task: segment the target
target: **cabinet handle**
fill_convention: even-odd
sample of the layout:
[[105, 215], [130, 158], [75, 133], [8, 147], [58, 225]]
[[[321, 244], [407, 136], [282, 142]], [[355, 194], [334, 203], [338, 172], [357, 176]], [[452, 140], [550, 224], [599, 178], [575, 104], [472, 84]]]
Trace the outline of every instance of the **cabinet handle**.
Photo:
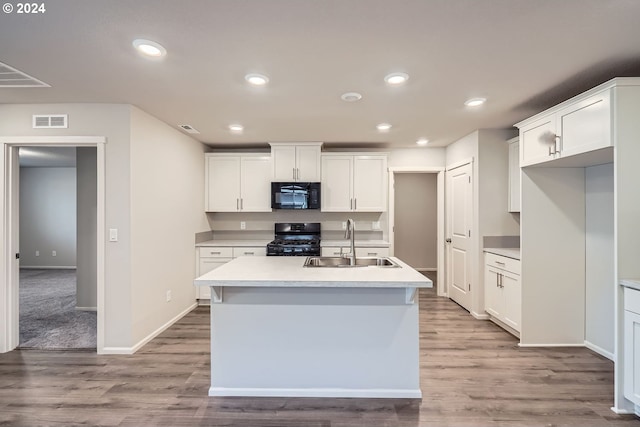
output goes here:
[[236, 209], [239, 210], [239, 200], [237, 197], [236, 202]]
[[300, 175], [299, 168], [296, 168], [296, 179], [298, 180], [300, 179]]
[[240, 210], [243, 210], [243, 198], [240, 198]]
[[296, 179], [295, 172], [295, 168], [296, 167], [292, 168], [292, 179], [294, 180]]
[[499, 279], [500, 284], [500, 288], [501, 288], [505, 287], [503, 285], [503, 276], [504, 278], [503, 274], [499, 274], [500, 280]]
[[222, 253], [219, 251], [214, 251], [216, 252], [211, 252], [212, 255], [219, 255]]
[[505, 262], [495, 261], [495, 263], [501, 265], [505, 265], [505, 263], [503, 263]]
[[357, 210], [357, 198], [352, 199], [354, 200], [354, 208], [352, 209]]
[[253, 255], [256, 253], [252, 252], [244, 252], [244, 255]]
[[370, 256], [376, 256], [378, 255], [377, 252], [368, 252], [367, 255]]

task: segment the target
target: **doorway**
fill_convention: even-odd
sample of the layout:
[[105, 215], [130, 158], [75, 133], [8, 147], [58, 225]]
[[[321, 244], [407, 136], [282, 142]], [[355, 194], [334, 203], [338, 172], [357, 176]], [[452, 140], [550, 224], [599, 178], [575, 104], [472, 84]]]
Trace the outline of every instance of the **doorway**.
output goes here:
[[[391, 167], [390, 171], [389, 184], [389, 229], [390, 251], [391, 255], [402, 259], [414, 268], [428, 275], [435, 276], [437, 295], [442, 296], [446, 295], [444, 261], [444, 168], [433, 168]], [[416, 236], [409, 237], [412, 229], [416, 230]], [[404, 196], [412, 193], [417, 196], [412, 198]], [[428, 241], [420, 243], [420, 239]]]
[[96, 149], [92, 147], [20, 147], [19, 152], [20, 171], [19, 178], [19, 244], [20, 248], [19, 297], [19, 319], [20, 329], [19, 348], [47, 350], [64, 349], [96, 349], [96, 290], [95, 255], [95, 219], [96, 197]]
[[96, 294], [96, 346], [98, 354], [103, 352], [105, 328], [104, 319], [104, 253], [105, 161], [105, 137], [67, 136], [65, 137], [0, 137], [0, 153], [2, 157], [0, 163], [0, 187], [4, 203], [0, 215], [2, 226], [0, 230], [0, 239], [3, 243], [0, 249], [0, 314], [0, 352], [8, 352], [19, 346], [19, 274], [20, 268], [19, 255], [20, 251], [19, 214], [19, 161], [18, 152], [21, 147], [94, 147], [95, 152], [96, 190], [95, 219], [95, 239], [91, 244], [94, 251]]

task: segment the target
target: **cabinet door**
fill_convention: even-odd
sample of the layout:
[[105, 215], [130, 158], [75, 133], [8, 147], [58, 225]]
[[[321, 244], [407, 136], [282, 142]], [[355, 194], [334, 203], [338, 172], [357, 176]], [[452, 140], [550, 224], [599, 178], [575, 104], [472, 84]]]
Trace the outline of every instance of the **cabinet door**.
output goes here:
[[[198, 275], [200, 276], [221, 266], [232, 260], [230, 258], [206, 258], [200, 257], [199, 262]], [[211, 299], [211, 288], [208, 286], [197, 286], [197, 299]]]
[[327, 212], [347, 212], [352, 210], [353, 200], [351, 185], [352, 180], [353, 162], [353, 156], [343, 155], [328, 155], [322, 157], [321, 204], [322, 211]]
[[509, 177], [508, 184], [509, 189], [508, 198], [508, 212], [520, 212], [521, 208], [520, 195], [520, 188], [521, 172], [519, 164], [519, 142], [516, 140], [509, 143], [509, 149], [508, 153], [509, 157], [508, 164]]
[[520, 129], [520, 166], [525, 166], [549, 161], [554, 159], [557, 145], [556, 142], [556, 128], [555, 115], [549, 115], [534, 122]]
[[493, 268], [485, 264], [484, 291], [485, 289], [485, 311], [496, 318], [501, 319], [502, 317], [502, 305], [503, 295], [502, 288], [500, 288], [500, 281], [499, 270]]
[[240, 157], [222, 156], [208, 156], [206, 159], [206, 195], [205, 199], [206, 210], [210, 212], [235, 212], [239, 210], [240, 188]]
[[273, 171], [272, 180], [278, 182], [291, 182], [296, 180], [296, 145], [275, 145], [271, 147], [272, 163]]
[[613, 141], [611, 133], [611, 122], [610, 93], [607, 89], [605, 93], [595, 95], [568, 107], [558, 112], [557, 116], [560, 139], [560, 147], [561, 157], [564, 157], [587, 152], [611, 146]]
[[246, 156], [241, 158], [241, 195], [240, 208], [242, 211], [261, 212], [271, 212], [271, 197], [270, 193], [271, 173], [271, 156]]
[[296, 180], [303, 182], [319, 182], [321, 179], [321, 167], [320, 154], [321, 156], [320, 146], [301, 146], [296, 146]]
[[387, 170], [387, 160], [386, 156], [355, 156], [353, 163], [353, 201], [355, 211], [374, 212], [383, 212], [387, 210], [388, 177]]
[[640, 315], [625, 309], [624, 314], [624, 396], [637, 405], [640, 405]]
[[503, 294], [503, 314], [502, 321], [509, 326], [519, 332], [521, 328], [521, 286], [519, 276], [512, 274], [509, 272], [503, 272], [501, 281]]

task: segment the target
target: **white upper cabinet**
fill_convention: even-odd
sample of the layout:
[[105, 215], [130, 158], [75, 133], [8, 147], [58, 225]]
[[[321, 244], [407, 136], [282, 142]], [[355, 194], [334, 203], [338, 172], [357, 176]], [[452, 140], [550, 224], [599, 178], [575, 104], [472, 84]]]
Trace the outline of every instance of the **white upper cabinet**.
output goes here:
[[508, 212], [520, 212], [521, 201], [520, 192], [521, 192], [520, 188], [521, 172], [519, 164], [519, 138], [517, 137], [508, 141], [509, 145], [508, 156], [508, 171], [509, 175], [508, 186]]
[[205, 173], [206, 177], [205, 188], [205, 201], [206, 211], [213, 212], [271, 212], [270, 187], [272, 169], [271, 168], [271, 156], [259, 154], [205, 154], [206, 162]]
[[379, 154], [326, 154], [322, 154], [322, 184], [321, 195], [322, 211], [327, 212], [383, 212], [387, 210], [388, 177], [387, 166], [387, 156]]
[[[549, 162], [560, 158], [564, 159], [581, 154], [593, 152], [613, 145], [611, 131], [612, 116], [611, 111], [611, 88], [602, 89], [598, 88], [563, 103], [532, 118], [516, 124], [520, 131], [520, 166], [527, 166]], [[597, 165], [598, 159], [586, 160]], [[578, 166], [582, 165], [577, 161]]]
[[322, 143], [316, 143], [297, 144], [287, 143], [270, 143], [273, 169], [272, 180], [278, 182], [319, 182], [321, 178], [321, 147]]

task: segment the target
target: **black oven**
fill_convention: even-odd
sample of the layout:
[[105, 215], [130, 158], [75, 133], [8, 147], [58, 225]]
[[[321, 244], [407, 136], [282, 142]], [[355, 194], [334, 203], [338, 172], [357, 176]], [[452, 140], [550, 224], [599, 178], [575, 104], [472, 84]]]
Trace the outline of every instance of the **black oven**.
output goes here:
[[320, 209], [320, 200], [321, 194], [319, 182], [271, 182], [271, 205], [272, 209]]

